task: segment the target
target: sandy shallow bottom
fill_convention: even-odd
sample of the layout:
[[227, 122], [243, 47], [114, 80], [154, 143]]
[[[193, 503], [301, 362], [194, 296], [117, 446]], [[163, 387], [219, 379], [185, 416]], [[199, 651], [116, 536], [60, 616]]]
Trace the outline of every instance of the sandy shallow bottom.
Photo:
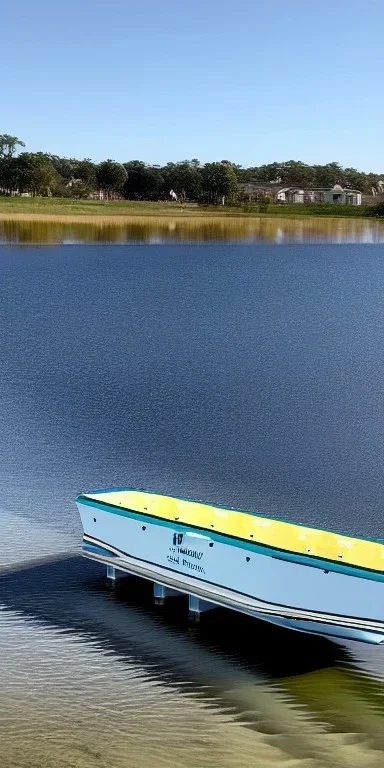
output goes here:
[[[382, 672], [383, 653], [357, 646], [363, 657], [352, 655], [346, 667], [316, 660], [317, 671], [270, 679], [263, 665], [268, 643], [252, 622], [231, 625], [231, 617], [193, 629], [175, 619], [178, 609], [167, 615], [152, 607], [146, 583], [127, 579], [111, 592], [100, 567], [79, 557], [74, 547], [71, 555], [58, 552], [61, 533], [57, 532], [54, 554], [24, 560], [40, 526], [29, 525], [18, 565], [14, 558], [4, 558], [0, 574], [0, 764], [12, 768], [60, 768], [127, 767], [238, 768], [280, 766], [284, 768], [317, 768], [334, 765], [343, 768], [382, 768], [384, 747], [384, 722]], [[289, 671], [293, 646], [284, 646], [284, 635], [278, 633], [271, 638]], [[252, 633], [254, 651], [243, 652], [244, 633]], [[2, 528], [10, 527], [8, 541], [12, 541], [12, 515], [2, 515]], [[230, 653], [223, 632], [234, 632]], [[317, 649], [307, 646], [308, 659], [314, 661]], [[64, 536], [63, 541], [67, 549], [71, 541]]]
[[190, 680], [175, 684], [166, 683], [156, 677], [156, 670], [146, 669], [133, 658], [110, 657], [97, 643], [28, 621], [15, 614], [3, 613], [1, 619], [1, 660], [0, 759], [2, 765], [28, 768], [108, 766], [186, 766], [245, 768], [249, 766], [332, 766], [376, 768], [383, 765], [383, 752], [377, 749], [382, 738], [378, 732], [364, 735], [361, 731], [346, 733], [329, 732], [326, 725], [315, 721], [301, 709], [291, 706], [282, 694], [241, 671], [229, 673], [224, 662], [203, 652], [197, 652], [202, 672], [206, 674], [209, 663], [216, 685], [191, 686]]

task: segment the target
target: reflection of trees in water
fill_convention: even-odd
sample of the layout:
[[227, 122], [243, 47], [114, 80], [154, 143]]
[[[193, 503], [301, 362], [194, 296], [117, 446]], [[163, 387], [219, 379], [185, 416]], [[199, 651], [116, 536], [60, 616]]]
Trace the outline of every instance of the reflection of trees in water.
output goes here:
[[316, 218], [288, 219], [273, 217], [259, 217], [243, 219], [214, 218], [177, 219], [152, 217], [144, 219], [126, 220], [122, 222], [113, 222], [103, 219], [95, 221], [76, 221], [6, 220], [0, 221], [0, 241], [14, 243], [79, 243], [84, 242], [113, 243], [222, 242], [236, 242], [245, 243], [262, 242], [285, 243], [320, 242], [373, 243], [384, 242], [384, 226], [382, 222], [345, 219], [322, 219]]

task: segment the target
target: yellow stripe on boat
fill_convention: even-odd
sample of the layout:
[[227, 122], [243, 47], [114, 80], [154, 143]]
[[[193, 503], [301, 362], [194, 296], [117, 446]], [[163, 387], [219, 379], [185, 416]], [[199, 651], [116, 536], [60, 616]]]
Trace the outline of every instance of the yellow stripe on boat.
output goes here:
[[83, 497], [131, 511], [182, 524], [192, 526], [274, 548], [302, 555], [310, 556], [381, 572], [384, 572], [384, 541], [363, 539], [256, 515], [248, 512], [223, 508], [191, 500], [186, 500], [143, 491], [131, 490], [117, 490], [84, 494]]

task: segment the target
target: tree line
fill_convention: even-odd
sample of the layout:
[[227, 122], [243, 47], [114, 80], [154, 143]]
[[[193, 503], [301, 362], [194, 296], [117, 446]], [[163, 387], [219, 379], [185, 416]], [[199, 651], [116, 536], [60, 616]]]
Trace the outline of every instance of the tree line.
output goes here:
[[289, 161], [245, 168], [227, 160], [202, 164], [198, 159], [170, 162], [163, 166], [150, 165], [138, 160], [133, 160], [121, 163], [108, 159], [100, 163], [95, 163], [90, 159], [65, 158], [49, 153], [24, 151], [25, 144], [17, 137], [2, 133], [0, 137], [0, 190], [4, 195], [17, 192], [45, 196], [84, 198], [97, 191], [102, 191], [106, 197], [119, 195], [125, 199], [155, 201], [173, 198], [211, 204], [222, 202], [223, 197], [228, 202], [240, 202], [244, 194], [240, 184], [247, 182], [274, 182], [283, 186], [297, 186], [302, 188], [331, 187], [338, 183], [343, 187], [357, 189], [368, 195], [384, 192], [384, 182], [381, 174], [365, 173], [353, 168], [343, 168], [337, 161], [322, 165], [309, 165], [300, 161]]

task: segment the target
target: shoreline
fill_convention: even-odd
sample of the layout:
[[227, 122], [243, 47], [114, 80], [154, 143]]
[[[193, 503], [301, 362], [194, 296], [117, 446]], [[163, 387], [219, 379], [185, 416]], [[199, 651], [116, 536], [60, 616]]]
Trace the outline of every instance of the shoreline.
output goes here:
[[117, 201], [77, 200], [66, 198], [25, 198], [0, 196], [0, 221], [73, 223], [84, 224], [100, 222], [118, 225], [157, 222], [201, 223], [208, 222], [216, 224], [226, 222], [248, 223], [266, 221], [302, 221], [307, 220], [337, 221], [341, 219], [365, 221], [380, 221], [371, 208], [364, 206], [296, 205], [279, 205], [271, 203], [266, 210], [259, 210], [258, 205], [253, 203], [236, 205], [215, 206], [192, 203], [182, 203], [121, 200]]
[[353, 216], [321, 214], [314, 215], [310, 214], [276, 213], [253, 213], [233, 212], [220, 214], [202, 211], [198, 214], [177, 211], [161, 212], [150, 211], [146, 213], [103, 213], [95, 211], [94, 213], [74, 213], [70, 211], [57, 213], [15, 212], [9, 211], [5, 212], [0, 210], [0, 222], [36, 222], [76, 224], [113, 224], [117, 225], [128, 224], [143, 224], [151, 222], [164, 223], [176, 222], [197, 224], [210, 223], [238, 223], [242, 222], [249, 224], [253, 222], [268, 221], [324, 221], [373, 222], [384, 223], [384, 219], [370, 216]]

